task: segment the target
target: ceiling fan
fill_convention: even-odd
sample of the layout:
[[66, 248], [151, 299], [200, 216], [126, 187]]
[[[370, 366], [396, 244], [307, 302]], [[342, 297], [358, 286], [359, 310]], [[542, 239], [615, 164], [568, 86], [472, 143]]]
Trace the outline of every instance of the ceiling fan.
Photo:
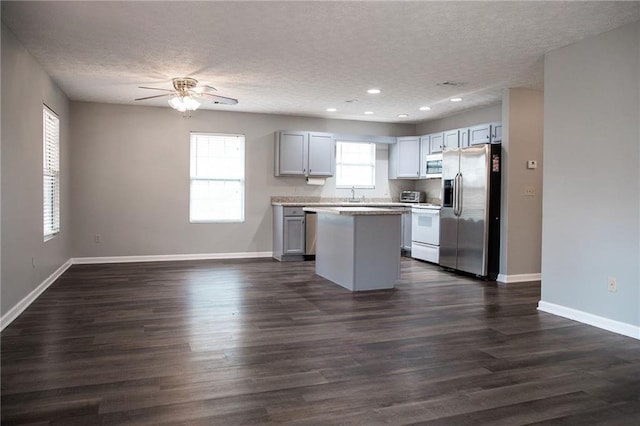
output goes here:
[[207, 84], [199, 85], [196, 79], [189, 77], [172, 78], [173, 86], [173, 90], [169, 89], [140, 86], [138, 87], [142, 89], [157, 90], [168, 92], [162, 94], [139, 98], [135, 99], [135, 101], [145, 100], [167, 96], [171, 97], [168, 102], [171, 107], [181, 112], [196, 110], [200, 105], [198, 98], [208, 99], [215, 104], [219, 104], [234, 105], [238, 103], [237, 99], [216, 95], [208, 92], [212, 90], [217, 91], [214, 87]]

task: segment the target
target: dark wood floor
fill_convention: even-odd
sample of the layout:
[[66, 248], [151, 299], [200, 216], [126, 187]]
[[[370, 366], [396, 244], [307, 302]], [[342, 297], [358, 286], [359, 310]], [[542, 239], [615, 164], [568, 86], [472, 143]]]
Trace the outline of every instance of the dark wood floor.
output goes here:
[[376, 425], [380, 424], [479, 425], [553, 424], [558, 425], [640, 425], [640, 342], [538, 311], [539, 282], [503, 286], [457, 276], [425, 263], [403, 258], [401, 282], [395, 290], [353, 294], [315, 275], [313, 262], [281, 263], [265, 259], [249, 261], [213, 261], [73, 266], [2, 333], [1, 408], [2, 424], [61, 425], [223, 425], [279, 423], [313, 425]]

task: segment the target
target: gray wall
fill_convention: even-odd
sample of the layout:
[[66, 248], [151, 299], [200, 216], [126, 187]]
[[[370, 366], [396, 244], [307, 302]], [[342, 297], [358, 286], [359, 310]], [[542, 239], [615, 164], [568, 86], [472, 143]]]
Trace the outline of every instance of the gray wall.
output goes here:
[[[274, 177], [274, 132], [279, 129], [326, 131], [340, 133], [389, 136], [414, 134], [415, 125], [390, 124], [271, 115], [197, 110], [190, 119], [169, 108], [73, 102], [71, 108], [72, 117], [72, 200], [73, 220], [72, 257], [218, 253], [269, 252], [272, 248], [272, 217], [270, 199], [271, 195], [350, 196], [350, 190], [336, 190], [334, 178], [321, 187], [306, 185], [304, 178]], [[246, 140], [246, 187], [245, 222], [228, 224], [190, 224], [188, 219], [189, 187], [189, 131], [245, 134]], [[383, 145], [378, 148], [377, 186], [375, 190], [357, 190], [357, 196], [377, 197], [397, 195], [401, 187], [414, 184], [400, 181], [387, 181], [387, 148]], [[94, 234], [101, 234], [102, 243], [94, 243]]]
[[[0, 311], [3, 315], [20, 301], [70, 258], [69, 159], [69, 103], [66, 97], [55, 85], [36, 61], [21, 45], [10, 30], [2, 25], [1, 51], [2, 107], [1, 209], [2, 282]], [[43, 196], [42, 163], [42, 114], [43, 102], [55, 111], [60, 117], [61, 167], [61, 233], [51, 240], [43, 243], [43, 223], [42, 214]]]
[[[502, 157], [501, 252], [500, 273], [507, 282], [515, 276], [525, 274], [541, 274], [542, 195], [543, 145], [543, 92], [525, 89], [507, 89], [503, 95], [502, 108], [503, 137], [502, 148]], [[527, 160], [535, 160], [538, 164], [538, 169], [526, 169]], [[525, 187], [535, 188], [535, 196], [524, 196]]]
[[[640, 256], [640, 88], [640, 22], [623, 27], [548, 53], [545, 60], [544, 141], [544, 184], [543, 215], [542, 300], [548, 302], [633, 325], [640, 325], [640, 272], [638, 268]], [[618, 291], [613, 293], [607, 291], [607, 277], [617, 277]]]
[[439, 119], [432, 120], [427, 122], [419, 123], [416, 126], [417, 134], [421, 135], [443, 131], [497, 121], [501, 121], [502, 117], [502, 105], [499, 103], [494, 105], [467, 111]]

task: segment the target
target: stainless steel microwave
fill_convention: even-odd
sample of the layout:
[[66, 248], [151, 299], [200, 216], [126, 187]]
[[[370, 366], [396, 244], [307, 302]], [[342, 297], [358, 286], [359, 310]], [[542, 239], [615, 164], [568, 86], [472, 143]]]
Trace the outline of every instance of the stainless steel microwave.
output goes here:
[[442, 178], [442, 153], [434, 154], [425, 156], [425, 178]]

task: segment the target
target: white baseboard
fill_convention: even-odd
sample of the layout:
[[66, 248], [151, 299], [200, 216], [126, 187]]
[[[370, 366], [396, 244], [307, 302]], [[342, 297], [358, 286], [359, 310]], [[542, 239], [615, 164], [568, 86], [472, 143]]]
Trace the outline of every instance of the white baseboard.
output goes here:
[[624, 323], [606, 318], [571, 308], [543, 301], [539, 301], [538, 306], [538, 310], [556, 315], [573, 320], [609, 331], [640, 340], [640, 326]]
[[272, 257], [272, 252], [238, 252], [234, 253], [213, 253], [191, 254], [163, 255], [124, 256], [96, 257], [83, 257], [71, 259], [72, 264], [94, 264], [117, 263], [148, 262], [178, 261], [189, 260], [205, 260], [228, 259], [261, 258], [268, 258]]
[[515, 283], [519, 282], [540, 281], [541, 279], [541, 273], [532, 273], [528, 274], [514, 274], [510, 275], [500, 274], [497, 277], [496, 281], [503, 283]]
[[240, 259], [243, 258], [267, 258], [272, 257], [272, 252], [242, 252], [238, 253], [216, 253], [194, 254], [164, 255], [132, 256], [96, 257], [91, 257], [71, 258], [46, 279], [0, 318], [0, 332], [12, 322], [32, 303], [58, 278], [71, 266], [75, 264], [92, 264], [115, 263], [152, 262], [190, 260]]
[[0, 319], [0, 331], [2, 330], [12, 322], [29, 306], [58, 278], [72, 265], [71, 259], [62, 265], [39, 285], [13, 307], [4, 314]]

